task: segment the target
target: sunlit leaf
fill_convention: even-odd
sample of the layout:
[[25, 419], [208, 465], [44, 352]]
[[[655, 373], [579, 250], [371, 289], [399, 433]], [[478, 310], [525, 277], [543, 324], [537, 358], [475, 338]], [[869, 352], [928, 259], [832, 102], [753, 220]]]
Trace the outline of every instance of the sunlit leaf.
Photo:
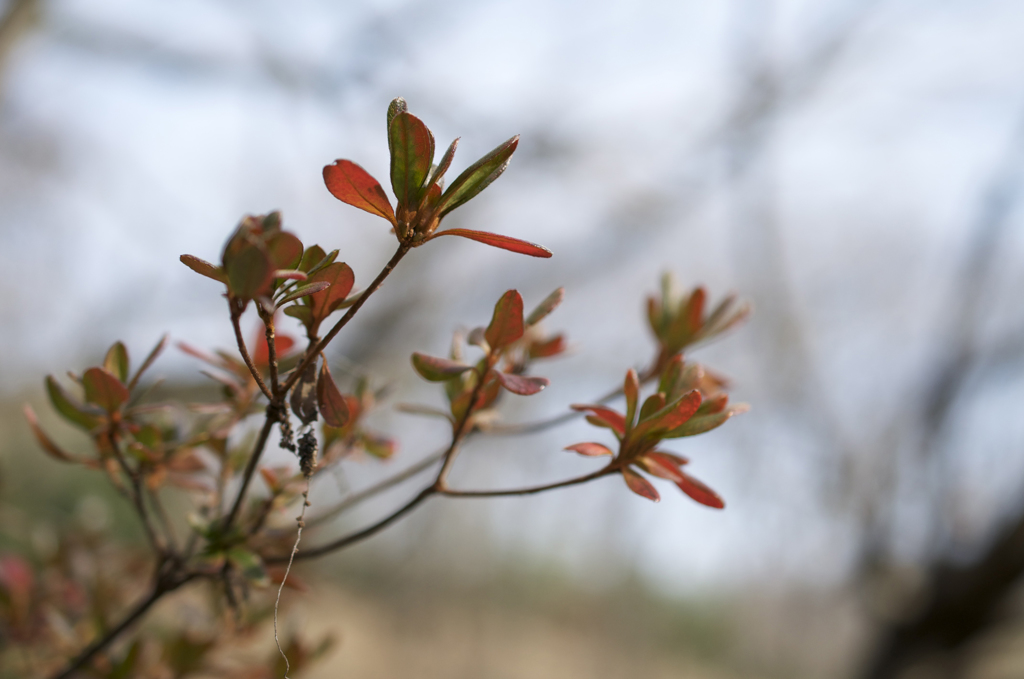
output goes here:
[[676, 485], [687, 495], [697, 502], [712, 508], [721, 509], [725, 508], [725, 503], [719, 495], [702, 482], [697, 479], [682, 472], [680, 472], [682, 479], [676, 482]]
[[541, 391], [549, 385], [549, 380], [542, 377], [530, 377], [501, 372], [502, 371], [494, 371], [494, 372], [502, 386], [511, 392], [520, 395], [532, 395]]
[[485, 332], [485, 338], [492, 350], [497, 350], [520, 339], [524, 334], [523, 311], [522, 297], [517, 290], [509, 290], [497, 301], [490, 323]]
[[563, 301], [565, 292], [564, 287], [559, 287], [545, 298], [529, 315], [524, 322], [528, 327], [536, 324], [552, 312]]
[[585, 442], [568, 446], [563, 450], [573, 451], [585, 456], [613, 456], [614, 452], [602, 444], [591, 442]]
[[438, 382], [447, 381], [455, 378], [473, 367], [447, 359], [426, 355], [415, 351], [411, 358], [413, 366], [420, 376], [429, 381]]
[[82, 377], [86, 401], [97, 405], [111, 413], [116, 412], [128, 399], [130, 394], [125, 385], [116, 377], [105, 369], [93, 367], [86, 371]]
[[103, 366], [109, 372], [114, 375], [122, 382], [127, 383], [129, 374], [129, 360], [127, 350], [125, 346], [122, 342], [118, 341], [109, 348], [105, 356]]
[[222, 268], [211, 263], [194, 256], [185, 254], [180, 256], [179, 260], [184, 264], [197, 273], [222, 283], [227, 283], [228, 279], [226, 274]]
[[630, 490], [639, 495], [647, 499], [657, 502], [660, 500], [660, 496], [652, 484], [640, 475], [628, 468], [623, 468], [622, 474]]
[[429, 240], [445, 235], [458, 236], [510, 251], [535, 257], [548, 258], [552, 256], [551, 251], [539, 245], [511, 237], [480, 231], [458, 228], [449, 229], [435, 233]]
[[412, 207], [418, 206], [422, 191], [433, 161], [435, 146], [434, 137], [422, 121], [405, 110], [394, 116], [389, 125], [389, 137], [391, 157], [390, 173], [393, 190], [399, 203]]
[[343, 202], [386, 219], [394, 225], [396, 224], [394, 211], [387, 196], [378, 181], [357, 164], [347, 160], [338, 160], [333, 164], [325, 166], [323, 172], [324, 181], [330, 193]]
[[570, 406], [573, 410], [589, 412], [601, 425], [611, 429], [621, 436], [625, 434], [626, 424], [623, 415], [609, 408], [600, 405], [574, 404]]
[[443, 155], [440, 161], [431, 174], [426, 185], [430, 188], [438, 187], [438, 199], [441, 194], [438, 183], [449, 168], [454, 156], [460, 138], [455, 138]]
[[388, 139], [389, 153], [391, 152], [391, 140], [390, 131], [391, 125], [395, 117], [400, 113], [407, 111], [408, 107], [404, 98], [398, 97], [390, 102], [387, 112], [387, 135]]
[[507, 167], [508, 163], [518, 144], [519, 136], [516, 135], [496, 148], [474, 163], [457, 177], [447, 188], [438, 204], [438, 212], [443, 216], [476, 196], [502, 174]]
[[350, 416], [349, 409], [344, 398], [338, 389], [327, 367], [326, 362], [323, 363], [317, 385], [317, 395], [320, 413], [327, 424], [333, 427], [343, 427], [348, 423]]

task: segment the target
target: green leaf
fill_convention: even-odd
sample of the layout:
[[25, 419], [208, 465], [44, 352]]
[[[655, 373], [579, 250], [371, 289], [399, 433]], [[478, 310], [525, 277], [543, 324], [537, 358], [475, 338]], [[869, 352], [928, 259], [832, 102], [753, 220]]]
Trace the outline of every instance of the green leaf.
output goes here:
[[127, 386], [129, 390], [133, 389], [147, 369], [152, 365], [165, 348], [168, 341], [168, 335], [165, 334], [149, 353]]
[[277, 303], [279, 307], [287, 303], [308, 295], [327, 289], [331, 284], [326, 281], [319, 281], [317, 282], [308, 282], [303, 285], [298, 286]]
[[434, 382], [442, 382], [454, 379], [466, 371], [471, 370], [471, 366], [447, 359], [430, 356], [415, 351], [411, 358], [414, 369], [425, 379]]
[[701, 404], [702, 398], [699, 391], [693, 390], [673, 401], [641, 422], [636, 429], [637, 436], [642, 436], [652, 432], [669, 431], [681, 426], [693, 417]]
[[547, 316], [563, 301], [565, 292], [564, 287], [559, 287], [545, 298], [529, 315], [524, 323], [528, 326], [533, 326]]
[[481, 192], [503, 173], [518, 144], [520, 136], [516, 135], [493, 150], [477, 161], [457, 177], [443, 194], [437, 207], [438, 213], [442, 217], [471, 199]]
[[284, 309], [284, 314], [285, 314], [298, 319], [304, 325], [308, 326], [312, 320], [312, 313], [308, 306], [294, 305]]
[[90, 431], [96, 427], [99, 421], [96, 414], [90, 412], [82, 405], [77, 403], [69, 397], [53, 376], [47, 376], [45, 382], [48, 395], [53, 406], [64, 418], [86, 430]]
[[419, 204], [423, 189], [432, 164], [435, 148], [434, 138], [423, 122], [408, 112], [404, 111], [394, 116], [389, 126], [389, 137], [391, 157], [390, 173], [393, 190], [399, 204], [414, 208]]
[[394, 226], [396, 222], [394, 211], [380, 183], [360, 166], [348, 160], [337, 160], [335, 163], [324, 167], [323, 174], [325, 184], [332, 195], [343, 202], [386, 219]]
[[129, 374], [129, 360], [126, 348], [122, 342], [118, 341], [110, 347], [105, 356], [103, 367], [118, 378], [122, 382], [127, 383]]
[[712, 430], [720, 426], [733, 416], [747, 411], [749, 407], [745, 404], [737, 404], [721, 412], [707, 415], [694, 416], [683, 424], [669, 431], [663, 438], [677, 438], [702, 434]]
[[274, 267], [266, 251], [262, 247], [250, 242], [224, 262], [227, 273], [229, 290], [233, 296], [243, 299], [252, 299], [263, 291], [271, 281], [273, 275]]
[[103, 368], [91, 368], [84, 373], [82, 378], [86, 401], [97, 405], [110, 413], [116, 412], [128, 399], [130, 395], [128, 390], [119, 379]]
[[227, 283], [227, 276], [223, 269], [211, 263], [194, 256], [185, 254], [180, 256], [179, 260], [184, 264], [197, 273], [222, 283]]
[[235, 566], [245, 579], [260, 587], [265, 586], [269, 583], [269, 578], [265, 569], [262, 561], [258, 555], [242, 547], [235, 547], [226, 552], [227, 559]]
[[318, 245], [312, 245], [305, 250], [300, 261], [298, 268], [308, 274], [310, 273], [314, 266], [320, 263], [326, 256], [325, 251]]
[[336, 385], [324, 361], [317, 384], [317, 397], [320, 413], [327, 424], [333, 427], [344, 427], [350, 419], [350, 413], [346, 402]]
[[294, 269], [298, 267], [303, 255], [303, 245], [297, 237], [289, 232], [280, 231], [270, 236], [266, 241], [267, 251], [275, 269], [282, 270]]
[[457, 137], [450, 145], [443, 155], [439, 163], [433, 170], [428, 181], [426, 182], [425, 187], [428, 190], [437, 189], [438, 198], [441, 194], [439, 183], [450, 166], [454, 156], [459, 140]]
[[525, 331], [523, 319], [523, 305], [521, 296], [517, 290], [509, 290], [500, 298], [495, 307], [491, 321], [485, 332], [485, 339], [493, 351], [500, 349], [516, 341], [522, 337]]

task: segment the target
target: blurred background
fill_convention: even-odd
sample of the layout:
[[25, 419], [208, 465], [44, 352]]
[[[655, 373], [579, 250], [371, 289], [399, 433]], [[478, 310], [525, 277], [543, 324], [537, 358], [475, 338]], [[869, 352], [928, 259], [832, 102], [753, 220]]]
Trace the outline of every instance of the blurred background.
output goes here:
[[[106, 497], [36, 451], [18, 411], [22, 402], [41, 400], [42, 376], [95, 362], [116, 338], [140, 358], [164, 332], [198, 347], [231, 347], [232, 336], [219, 286], [179, 264], [182, 252], [213, 260], [241, 215], [282, 209], [285, 226], [305, 242], [337, 247], [365, 286], [395, 248], [384, 222], [336, 202], [323, 187], [320, 168], [337, 158], [352, 158], [380, 179], [387, 176], [385, 107], [400, 95], [444, 144], [461, 135], [456, 171], [515, 133], [523, 136], [509, 170], [485, 194], [447, 219], [446, 225], [489, 230], [544, 244], [555, 258], [538, 261], [453, 238], [415, 251], [334, 346], [333, 360], [389, 389], [374, 425], [399, 439], [400, 453], [386, 465], [354, 461], [334, 487], [313, 492], [314, 507], [423, 458], [444, 444], [444, 426], [393, 411], [395, 401], [441, 405], [441, 391], [417, 380], [406, 358], [414, 350], [443, 355], [454, 330], [486, 323], [500, 293], [516, 287], [530, 307], [560, 285], [567, 299], [545, 325], [569, 333], [573, 354], [542, 367], [553, 385], [540, 395], [506, 402], [506, 421], [532, 421], [605, 393], [653, 352], [643, 304], [665, 270], [719, 298], [734, 290], [755, 304], [751, 322], [692, 357], [727, 375], [751, 411], [712, 433], [673, 446], [728, 503], [719, 513], [668, 492], [657, 506], [629, 493], [614, 479], [543, 496], [485, 501], [438, 501], [368, 543], [303, 571], [320, 584], [296, 603], [287, 623], [297, 629], [334, 629], [342, 642], [309, 677], [1024, 677], [1024, 352], [1024, 213], [1024, 6], [1012, 0], [650, 1], [239, 1], [7, 0], [0, 11], [0, 371], [3, 524], [11, 530], [105, 515]], [[454, 480], [464, 487], [505, 487], [575, 476], [590, 467], [561, 448], [596, 436], [584, 422], [523, 439], [477, 439], [460, 459]], [[414, 479], [344, 518], [345, 526], [364, 525], [412, 495]], [[170, 350], [154, 371], [182, 386], [204, 380], [194, 359]]]

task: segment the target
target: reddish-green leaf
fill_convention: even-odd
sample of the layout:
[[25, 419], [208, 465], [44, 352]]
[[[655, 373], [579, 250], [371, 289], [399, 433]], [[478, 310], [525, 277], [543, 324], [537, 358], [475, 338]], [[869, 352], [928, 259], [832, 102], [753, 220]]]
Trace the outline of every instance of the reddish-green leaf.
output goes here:
[[450, 380], [473, 368], [471, 366], [447, 359], [426, 355], [415, 351], [411, 358], [414, 368], [424, 379], [434, 382], [441, 382]]
[[360, 437], [360, 442], [367, 453], [379, 459], [388, 459], [392, 457], [397, 449], [397, 445], [394, 440], [369, 433], [363, 432]]
[[719, 495], [702, 482], [697, 479], [682, 472], [680, 472], [682, 479], [676, 482], [676, 485], [686, 494], [694, 500], [699, 503], [715, 509], [724, 509], [725, 503]]
[[444, 193], [438, 205], [439, 214], [443, 216], [476, 196], [503, 173], [518, 144], [519, 137], [516, 135], [496, 148], [469, 167], [455, 179]]
[[303, 284], [296, 287], [288, 294], [278, 302], [278, 307], [295, 300], [308, 295], [325, 290], [331, 286], [330, 282], [326, 281], [321, 281]]
[[222, 283], [227, 283], [227, 276], [223, 269], [211, 263], [194, 256], [185, 254], [180, 256], [180, 261], [194, 271], [202, 275]]
[[541, 377], [529, 377], [496, 371], [494, 371], [499, 381], [504, 388], [513, 393], [520, 395], [533, 395], [543, 390], [549, 383], [548, 379]]
[[439, 183], [443, 176], [449, 168], [454, 156], [460, 138], [456, 138], [450, 145], [442, 157], [439, 163], [433, 171], [426, 186], [432, 189], [437, 186], [438, 190], [437, 193], [439, 198], [441, 194]]
[[318, 245], [312, 245], [305, 250], [300, 261], [298, 268], [303, 271], [309, 274], [313, 268], [319, 264], [327, 256], [324, 250]]
[[378, 181], [357, 164], [347, 160], [337, 160], [335, 163], [324, 167], [323, 174], [325, 183], [330, 193], [343, 202], [386, 219], [394, 225], [396, 224], [394, 211], [383, 189]]
[[644, 402], [640, 410], [638, 421], [643, 422], [665, 407], [666, 401], [665, 394], [659, 391], [647, 398]]
[[696, 334], [701, 329], [703, 311], [706, 294], [703, 288], [699, 287], [694, 289], [690, 296], [680, 306], [676, 316], [666, 332], [666, 341], [669, 347], [674, 350], [680, 349], [692, 342]]
[[91, 430], [97, 426], [98, 422], [97, 414], [88, 412], [87, 408], [71, 399], [52, 376], [47, 376], [45, 383], [50, 400], [56, 410], [67, 420], [87, 430]]
[[564, 287], [559, 287], [545, 298], [529, 315], [525, 322], [528, 327], [536, 324], [548, 315], [563, 301], [565, 292]]
[[23, 412], [25, 417], [31, 429], [34, 436], [39, 444], [47, 454], [56, 459], [65, 462], [81, 462], [77, 458], [65, 451], [51, 440], [45, 433], [39, 425], [38, 420], [34, 412], [30, 406], [24, 405]]
[[333, 427], [343, 427], [349, 422], [350, 413], [345, 399], [338, 389], [324, 361], [317, 384], [317, 397], [320, 413], [327, 424]]
[[589, 412], [594, 418], [605, 426], [613, 430], [621, 436], [625, 434], [626, 424], [623, 415], [609, 408], [598, 405], [574, 404], [570, 406], [573, 410]]
[[85, 397], [88, 402], [95, 404], [112, 413], [118, 410], [128, 399], [130, 395], [128, 390], [119, 379], [103, 368], [91, 368], [83, 374], [82, 379], [85, 390]]
[[551, 251], [539, 245], [507, 236], [467, 229], [455, 228], [457, 229], [449, 229], [435, 233], [430, 239], [431, 240], [444, 235], [459, 236], [495, 247], [518, 253], [541, 258], [550, 258], [552, 255]]
[[391, 124], [396, 116], [400, 113], [407, 111], [407, 104], [404, 98], [398, 97], [390, 102], [387, 112], [387, 125], [389, 152], [391, 151], [391, 141], [390, 132]]
[[545, 341], [531, 344], [529, 350], [529, 357], [533, 359], [553, 357], [564, 352], [566, 348], [565, 335], [559, 334]]
[[695, 416], [718, 413], [724, 410], [728, 403], [728, 394], [722, 393], [703, 401]]
[[520, 339], [524, 335], [523, 310], [523, 305], [521, 296], [517, 290], [509, 290], [497, 301], [490, 323], [485, 332], [485, 338], [492, 350], [497, 350]]
[[638, 376], [635, 370], [631, 368], [628, 372], [624, 381], [623, 392], [625, 396], [627, 408], [625, 419], [627, 423], [632, 423], [637, 410], [639, 395], [639, 381]]
[[639, 495], [647, 499], [657, 502], [660, 500], [660, 496], [652, 484], [640, 475], [629, 468], [623, 468], [622, 474], [630, 490]]
[[155, 361], [165, 348], [168, 341], [168, 336], [164, 335], [147, 356], [127, 386], [130, 391], [134, 388], [142, 376]]
[[323, 320], [334, 310], [336, 305], [344, 301], [354, 285], [354, 275], [348, 264], [336, 262], [323, 268], [308, 279], [308, 283], [330, 282], [330, 288], [311, 294], [309, 298], [309, 306], [315, 319]]
[[295, 235], [285, 231], [278, 231], [269, 237], [266, 241], [267, 250], [275, 269], [284, 270], [294, 269], [298, 267], [303, 255], [303, 246], [301, 242]]
[[104, 358], [104, 363], [103, 367], [118, 378], [122, 382], [127, 382], [129, 373], [129, 360], [126, 348], [122, 342], [118, 341], [110, 347]]
[[614, 455], [613, 451], [601, 444], [592, 442], [585, 442], [568, 446], [563, 450], [573, 451], [585, 456], [602, 456], [606, 455], [610, 456]]
[[641, 468], [655, 476], [677, 482], [682, 481], [684, 477], [679, 469], [680, 462], [672, 456], [667, 455], [659, 451], [655, 451], [646, 454], [637, 459], [637, 463]]
[[405, 110], [394, 116], [389, 125], [389, 137], [391, 157], [390, 171], [393, 190], [399, 203], [412, 207], [418, 206], [422, 191], [433, 161], [435, 147], [434, 138], [423, 122]]
[[737, 404], [725, 410], [714, 414], [695, 416], [680, 426], [669, 431], [663, 438], [675, 438], [698, 435], [719, 427], [734, 415], [746, 412], [749, 407], [745, 404]]
[[229, 290], [233, 296], [243, 299], [252, 299], [263, 291], [271, 281], [274, 271], [274, 267], [265, 249], [253, 243], [249, 243], [242, 246], [237, 252], [233, 252], [225, 261]]
[[659, 430], [672, 430], [684, 424], [695, 414], [701, 403], [701, 396], [698, 390], [693, 390], [674, 401], [661, 410], [655, 413], [638, 427], [638, 431], [642, 428], [644, 433]]

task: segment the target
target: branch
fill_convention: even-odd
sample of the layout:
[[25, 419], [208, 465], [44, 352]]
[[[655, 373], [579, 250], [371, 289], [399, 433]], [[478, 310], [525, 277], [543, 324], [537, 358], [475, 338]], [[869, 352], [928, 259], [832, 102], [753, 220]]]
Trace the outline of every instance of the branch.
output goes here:
[[270, 388], [273, 395], [277, 396], [279, 392], [278, 373], [278, 367], [276, 351], [276, 344], [274, 320], [273, 314], [270, 314], [267, 318], [263, 318], [262, 312], [260, 317], [263, 319], [265, 327], [265, 336], [268, 347], [268, 351], [269, 371], [271, 383]]
[[132, 490], [130, 494], [130, 499], [135, 507], [147, 538], [154, 552], [162, 556], [165, 552], [165, 547], [158, 538], [145, 505], [145, 500], [137, 472], [130, 467], [113, 435], [108, 435], [115, 458], [124, 473], [128, 478], [131, 484]]
[[246, 365], [260, 389], [267, 398], [273, 400], [274, 396], [263, 380], [261, 375], [251, 358], [249, 354], [243, 338], [240, 326], [240, 320], [241, 312], [235, 299], [229, 297], [229, 304], [231, 311], [231, 320], [238, 348], [241, 355]]
[[244, 472], [241, 486], [229, 513], [224, 522], [224, 529], [229, 528], [234, 522], [243, 502], [249, 485], [257, 467], [258, 463], [274, 425], [279, 420], [271, 414], [278, 412], [272, 403], [268, 408], [266, 418]]
[[580, 484], [603, 477], [615, 472], [620, 468], [617, 464], [611, 464], [593, 473], [567, 480], [543, 485], [518, 489], [502, 490], [465, 491], [446, 488], [437, 492], [443, 495], [450, 497], [475, 498], [482, 497], [495, 497], [527, 495]]

